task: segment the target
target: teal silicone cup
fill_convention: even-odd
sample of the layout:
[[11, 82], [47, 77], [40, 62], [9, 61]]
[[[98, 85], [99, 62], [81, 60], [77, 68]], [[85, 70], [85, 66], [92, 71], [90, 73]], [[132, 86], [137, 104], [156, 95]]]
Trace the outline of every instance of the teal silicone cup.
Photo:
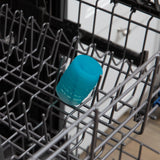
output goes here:
[[81, 103], [88, 95], [95, 86], [97, 83], [99, 79], [99, 77], [102, 73], [102, 69], [99, 63], [93, 58], [89, 56], [85, 55], [79, 55], [74, 59], [62, 76], [56, 88], [57, 95], [58, 95], [61, 100], [67, 104], [72, 105], [77, 105]]

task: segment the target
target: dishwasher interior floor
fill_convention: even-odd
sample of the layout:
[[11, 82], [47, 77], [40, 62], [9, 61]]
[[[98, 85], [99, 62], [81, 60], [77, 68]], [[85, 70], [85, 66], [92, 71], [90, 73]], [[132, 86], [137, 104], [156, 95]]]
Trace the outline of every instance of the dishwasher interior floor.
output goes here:
[[[132, 134], [131, 137], [133, 137], [139, 141], [143, 143], [160, 152], [160, 109], [159, 109], [153, 114], [155, 114], [157, 118], [156, 120], [150, 119], [149, 119], [145, 129], [144, 133], [141, 135]], [[143, 148], [142, 151], [142, 155], [140, 160], [158, 160], [160, 159], [160, 155], [156, 154], [150, 150], [146, 148]], [[127, 144], [125, 148], [124, 146], [124, 150], [128, 151], [133, 155], [137, 156], [139, 148], [139, 147], [136, 142], [127, 140], [129, 141], [126, 141]], [[123, 160], [128, 160], [128, 157], [123, 154], [122, 159]], [[119, 157], [119, 152], [117, 152], [117, 153]], [[112, 158], [108, 160], [113, 160]], [[115, 158], [115, 153], [113, 153], [114, 155]]]
[[[155, 153], [150, 149], [149, 149], [146, 147], [142, 147], [142, 151], [140, 160], [158, 160], [160, 159], [160, 109], [159, 107], [153, 115], [157, 117], [156, 121], [150, 118], [149, 117], [144, 133], [141, 135], [139, 135], [132, 133], [130, 137], [132, 137], [140, 142], [142, 143], [140, 144], [144, 144], [158, 151], [159, 153], [159, 154]], [[125, 145], [124, 145], [123, 149], [124, 153], [125, 151], [130, 154], [133, 155], [133, 159], [125, 154], [122, 153], [122, 156], [120, 160], [135, 160], [134, 156], [135, 157], [137, 157], [139, 153], [139, 149], [140, 145], [135, 141], [129, 138], [125, 141], [124, 142]], [[120, 152], [119, 150], [115, 150], [107, 159], [108, 160], [119, 160]], [[127, 112], [118, 120], [122, 121], [125, 119], [128, 114]], [[108, 149], [108, 147], [107, 145], [104, 149], [103, 154], [107, 153]], [[117, 139], [115, 138], [119, 139], [119, 135], [118, 134], [113, 138]], [[106, 132], [108, 135], [110, 132], [109, 128]], [[84, 156], [84, 155], [82, 153], [81, 158], [82, 160]], [[128, 122], [130, 123], [135, 123], [132, 121]], [[99, 143], [99, 141], [97, 141], [97, 146]], [[111, 144], [112, 143], [114, 145], [112, 140]], [[119, 148], [120, 150], [120, 145]], [[131, 125], [133, 124], [129, 124]], [[102, 154], [101, 156], [103, 156]]]

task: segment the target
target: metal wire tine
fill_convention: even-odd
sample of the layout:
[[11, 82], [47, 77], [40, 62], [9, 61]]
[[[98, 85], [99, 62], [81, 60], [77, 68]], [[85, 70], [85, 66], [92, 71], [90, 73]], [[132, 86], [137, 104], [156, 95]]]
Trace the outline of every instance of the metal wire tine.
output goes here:
[[[23, 138], [22, 136], [22, 148], [25, 148], [24, 136]], [[23, 160], [25, 160], [25, 156], [23, 156]], [[23, 154], [23, 153], [22, 152], [22, 154]], [[20, 157], [21, 157], [21, 156], [20, 155]]]
[[[71, 43], [67, 36], [63, 31], [62, 33], [64, 40], [65, 38], [65, 43], [70, 44]], [[62, 28], [62, 30], [63, 30], [63, 29]]]
[[96, 44], [94, 43], [92, 43], [85, 48], [83, 45], [84, 45], [80, 40], [79, 36], [78, 38], [78, 42], [79, 48], [83, 50], [83, 52], [82, 52], [79, 50], [77, 51], [84, 54], [84, 51], [87, 56], [88, 54], [90, 49], [92, 48], [93, 49], [94, 48]]
[[35, 30], [40, 31], [41, 30], [41, 26], [40, 25], [36, 20], [34, 17], [34, 29], [37, 29]]
[[[13, 15], [12, 21], [10, 27], [9, 36], [13, 30], [13, 27], [16, 22], [16, 18], [20, 16], [20, 11], [18, 10], [16, 10]], [[19, 29], [20, 29], [20, 28], [19, 27]]]
[[22, 22], [23, 16], [23, 12], [24, 11], [20, 10], [20, 15], [19, 26], [17, 40], [17, 45], [19, 45], [20, 41], [21, 34]]
[[92, 55], [94, 51], [96, 44], [94, 43], [92, 43], [88, 46], [86, 54], [89, 55], [89, 51], [91, 50], [91, 54], [92, 52], [91, 56], [94, 56]]
[[[70, 61], [69, 64], [71, 64], [71, 63], [77, 54], [79, 52], [80, 53], [78, 49], [78, 44], [80, 43], [79, 38], [79, 36], [74, 36], [76, 37], [73, 37], [69, 50], [68, 55], [67, 53], [66, 63], [70, 57]], [[80, 45], [82, 45], [81, 43]], [[72, 55], [71, 53], [72, 51]], [[82, 47], [83, 49], [83, 46]]]
[[[113, 106], [110, 117], [109, 118], [109, 122], [107, 123], [111, 124], [113, 118], [114, 112], [115, 112], [117, 107], [117, 103]], [[116, 96], [114, 97], [116, 98], [113, 98], [110, 104], [116, 99], [117, 99], [120, 94], [121, 90], [121, 87], [117, 92]]]
[[131, 105], [127, 103], [133, 99], [133, 92], [132, 94], [128, 99], [124, 101], [120, 101], [121, 105], [118, 107], [117, 106], [115, 111], [117, 111], [117, 112], [121, 110], [124, 106], [125, 105], [127, 105], [127, 107], [131, 108], [129, 109], [133, 108], [135, 108]]
[[[71, 44], [71, 47], [70, 50], [74, 50], [72, 52], [71, 60], [73, 60], [76, 55], [77, 52], [77, 49], [78, 49], [78, 43], [79, 43], [79, 36], [74, 36], [72, 40], [72, 44]], [[70, 53], [69, 53], [67, 58], [69, 58], [70, 57]], [[73, 47], [73, 45], [75, 46]], [[75, 44], [75, 45], [74, 45]], [[73, 47], [73, 48], [72, 47]]]
[[[70, 145], [68, 145], [66, 149], [66, 156], [67, 160], [70, 160], [70, 154], [69, 156], [70, 150]], [[67, 140], [67, 139], [66, 138], [66, 140]]]
[[128, 40], [130, 29], [131, 19], [134, 12], [135, 14], [135, 10], [132, 10], [129, 17], [128, 21], [127, 32], [125, 41], [123, 54], [123, 58], [125, 58], [126, 54], [126, 49], [128, 41]]
[[[2, 43], [0, 42], [2, 47], [2, 51], [1, 51], [1, 54], [5, 55], [5, 47], [4, 47], [4, 43]], [[1, 16], [1, 15], [0, 15]], [[1, 40], [0, 41], [1, 41]]]
[[42, 71], [43, 65], [44, 55], [46, 48], [44, 46], [43, 48], [40, 55], [41, 57], [40, 58], [40, 62], [37, 76], [36, 85], [38, 85], [41, 71]]
[[141, 158], [142, 152], [143, 144], [140, 144], [138, 156], [137, 160], [140, 160]]
[[120, 69], [116, 80], [114, 86], [115, 88], [117, 85], [123, 70], [124, 64], [125, 62], [123, 58], [123, 63], [121, 64], [121, 68]]
[[94, 158], [94, 160], [98, 160], [96, 159], [100, 157], [100, 154], [101, 156], [105, 148], [105, 145], [103, 145], [100, 150], [96, 155]]
[[[53, 61], [51, 62], [52, 65], [55, 66], [55, 62], [57, 57], [57, 53], [58, 53], [58, 47], [59, 47], [59, 43], [58, 42], [60, 42], [62, 35], [63, 30], [61, 29], [57, 31], [56, 38], [55, 37], [54, 43], [52, 48], [51, 55], [53, 55], [54, 54], [54, 58], [53, 58]], [[56, 44], [57, 44], [57, 47], [56, 47]], [[56, 50], [55, 47], [56, 47]], [[57, 43], [58, 43], [58, 44]]]
[[[80, 128], [80, 124], [77, 124], [76, 128], [76, 132], [77, 134]], [[75, 148], [75, 155], [78, 155], [78, 148], [79, 147]], [[78, 138], [77, 136], [75, 144], [76, 142], [76, 145], [79, 141], [79, 136]], [[79, 119], [80, 115], [80, 112], [78, 111], [77, 116]], [[68, 147], [69, 147], [69, 146], [68, 145]]]
[[25, 126], [26, 130], [27, 138], [30, 139], [30, 136], [28, 124], [28, 119], [26, 109], [26, 104], [24, 102], [22, 103], [24, 115]]
[[[13, 93], [11, 100], [9, 102], [7, 101], [8, 106], [11, 102], [12, 104], [13, 99], [14, 101], [15, 95], [15, 90], [14, 88]], [[5, 104], [4, 107], [2, 107], [3, 110], [5, 108]], [[4, 91], [4, 93], [5, 93], [5, 92]], [[3, 96], [4, 98], [4, 95]]]
[[141, 66], [144, 56], [144, 51], [145, 47], [148, 34], [149, 28], [149, 26], [153, 18], [153, 16], [151, 16], [148, 21], [147, 24], [144, 38], [142, 49], [142, 55], [140, 60], [140, 64]]
[[[50, 77], [56, 74], [58, 69], [60, 68], [57, 68], [53, 66], [52, 66], [47, 63], [46, 68], [48, 78], [49, 77]], [[52, 82], [56, 81], [55, 78]], [[48, 59], [48, 58], [47, 57], [47, 59]], [[45, 61], [46, 63], [46, 60]]]
[[48, 142], [47, 130], [46, 121], [45, 114], [42, 114], [43, 127], [45, 138], [47, 144]]
[[31, 28], [29, 27], [30, 23], [32, 23], [33, 20], [31, 20], [35, 18], [32, 16], [30, 16], [27, 20], [26, 24], [25, 25], [25, 29], [24, 29], [22, 41], [24, 41], [24, 40], [26, 37], [27, 31]]
[[91, 108], [93, 106], [96, 99], [96, 95], [97, 96], [100, 83], [102, 76], [101, 74], [100, 76], [95, 90], [91, 104]]
[[75, 146], [71, 149], [70, 150], [71, 152], [75, 150], [83, 141], [85, 137], [86, 131], [82, 134], [82, 135], [81, 139], [77, 142], [76, 141], [76, 145], [73, 145]]
[[[9, 34], [10, 35], [13, 30], [13, 26], [15, 22], [16, 15], [18, 12], [18, 10], [16, 10], [13, 15], [11, 24], [9, 28], [10, 29]], [[5, 37], [3, 38], [6, 38], [6, 34]]]
[[6, 7], [5, 10], [5, 16], [4, 29], [4, 38], [5, 40], [7, 29], [7, 25], [8, 13], [9, 7], [8, 9], [8, 4], [6, 4], [5, 7]]
[[[80, 40], [80, 38], [78, 39], [79, 41], [78, 42], [80, 49], [84, 50], [82, 51], [87, 51], [88, 50], [88, 46], [87, 49], [82, 45], [84, 45]], [[90, 45], [89, 44], [89, 46], [90, 46]]]
[[59, 67], [57, 73], [57, 75], [55, 79], [55, 83], [53, 91], [53, 94], [55, 94], [56, 88], [57, 85], [62, 71], [61, 72], [61, 68], [65, 60], [65, 56], [64, 58], [63, 56], [60, 62]]
[[16, 91], [18, 90], [18, 86], [17, 86], [13, 89], [13, 93], [12, 97], [8, 103], [9, 104], [11, 104], [14, 100], [16, 96]]
[[83, 51], [82, 53], [79, 49], [78, 52], [88, 55], [91, 48], [93, 49], [95, 44], [92, 43], [85, 48], [83, 45], [84, 45], [79, 39], [78, 44], [79, 44], [79, 48], [83, 50]]
[[[110, 67], [112, 60], [113, 56], [112, 52], [109, 58], [109, 61], [105, 72], [103, 80], [101, 85], [101, 89], [102, 91], [105, 85], [106, 80]], [[105, 57], [104, 60], [105, 62]]]
[[96, 0], [96, 3], [94, 7], [95, 11], [94, 9], [94, 17], [92, 27], [92, 38], [91, 43], [94, 43], [94, 39], [95, 29], [96, 24], [97, 12], [97, 8], [99, 1], [100, 0]]
[[[44, 47], [45, 40], [46, 38], [47, 32], [49, 28], [49, 23], [44, 23], [42, 27], [42, 31], [43, 35], [42, 41], [40, 45], [41, 45], [40, 48], [39, 52], [41, 53]], [[38, 58], [40, 58], [41, 54], [40, 56], [40, 53]], [[44, 33], [43, 34], [43, 32], [44, 32]]]
[[142, 101], [146, 88], [151, 75], [152, 74], [149, 74], [146, 79], [143, 89], [138, 102], [137, 105], [137, 107], [139, 107]]
[[[128, 78], [126, 77], [128, 77], [131, 70], [131, 67], [133, 63], [133, 61], [129, 62], [128, 60], [128, 68], [126, 73], [125, 76], [124, 80]], [[121, 88], [119, 95], [120, 93], [121, 95], [124, 89], [125, 85]]]
[[109, 32], [108, 31], [109, 35], [108, 33], [108, 38], [107, 51], [109, 51], [110, 41], [112, 30], [113, 19], [114, 15], [114, 11], [116, 7], [117, 4], [115, 2], [113, 7], [112, 10], [112, 11], [110, 23]]
[[[59, 36], [59, 32], [60, 32], [60, 30], [57, 31], [56, 35], [52, 32], [51, 28], [49, 27], [49, 31], [53, 37], [55, 37], [54, 43], [53, 42], [52, 49], [51, 49], [50, 55], [48, 56], [48, 58], [46, 59], [46, 61], [50, 60], [50, 64], [52, 64], [51, 58], [53, 57], [54, 51], [55, 50], [55, 46], [56, 46], [57, 40]], [[39, 38], [38, 42], [42, 38]], [[56, 56], [54, 56], [55, 59], [56, 59]], [[42, 35], [42, 33], [40, 35]], [[37, 43], [38, 44], [39, 42]], [[38, 46], [38, 45], [37, 45]], [[38, 47], [37, 47], [38, 48]]]
[[[55, 38], [57, 33], [55, 34], [52, 28], [50, 27], [48, 28], [49, 32], [49, 35], [47, 36], [50, 36], [54, 38]], [[61, 30], [60, 28], [57, 32], [60, 30]]]
[[[35, 143], [33, 144], [27, 149], [23, 151], [23, 152], [19, 157], [19, 159], [23, 158], [23, 160], [26, 160], [25, 155], [29, 156], [30, 157], [33, 155], [29, 152], [35, 149], [34, 148], [36, 147], [36, 144]], [[39, 160], [38, 158], [37, 160]]]
[[37, 42], [36, 47], [34, 50], [37, 51], [39, 47], [39, 45], [42, 45], [40, 43], [43, 35], [43, 31], [45, 31], [41, 28], [43, 28], [43, 25], [40, 29], [39, 37]]
[[[122, 156], [124, 144], [123, 143], [120, 145], [119, 154], [119, 160], [122, 160]], [[121, 136], [123, 137], [121, 139], [125, 136], [122, 134]]]
[[[145, 63], [148, 59], [149, 55], [149, 51], [145, 51], [145, 49], [142, 53], [141, 51], [141, 56], [140, 57], [142, 61], [140, 63], [140, 64]], [[144, 74], [146, 70], [147, 72], [147, 68], [144, 68], [140, 73], [139, 75], [143, 74], [143, 72]], [[142, 59], [143, 59], [144, 60], [142, 60]]]
[[27, 112], [29, 111], [32, 105], [32, 103], [34, 99], [35, 97], [36, 99], [37, 94], [35, 94], [30, 97], [30, 98], [28, 107]]
[[[32, 123], [30, 122], [29, 121], [28, 126], [32, 132], [33, 131], [37, 129], [34, 128], [38, 128], [37, 126], [40, 126], [41, 123], [38, 124], [40, 125], [38, 125], [35, 127], [33, 127]], [[27, 108], [26, 113], [28, 113], [29, 109], [28, 110]]]
[[2, 11], [3, 13], [4, 7], [5, 9], [8, 5], [9, 4], [5, 4], [3, 3], [0, 8], [0, 13], [3, 14]]
[[97, 137], [98, 123], [99, 118], [98, 115], [98, 111], [96, 108], [95, 112], [94, 125], [92, 139], [91, 150], [90, 154], [90, 158], [91, 160], [94, 159], [95, 155], [94, 150], [96, 146], [97, 141]]
[[33, 35], [34, 21], [34, 17], [32, 17], [31, 22], [31, 33], [30, 46], [30, 53], [32, 53], [33, 49], [33, 42], [34, 38], [33, 40]]
[[[70, 153], [71, 153], [70, 149], [70, 145], [69, 144], [66, 148], [66, 160], [70, 160]], [[67, 134], [65, 137], [65, 140], [68, 141], [70, 137], [71, 138], [72, 137]]]
[[20, 77], [22, 77], [22, 74], [24, 65], [25, 53], [26, 49], [27, 39], [25, 37], [24, 42], [23, 51], [21, 61], [20, 73]]
[[[66, 124], [67, 124], [69, 118], [73, 116], [73, 114], [77, 111], [73, 110], [69, 113], [67, 113], [65, 119], [64, 117], [64, 121], [63, 128], [66, 128]], [[76, 116], [75, 120], [79, 118], [80, 117], [77, 118]], [[79, 114], [79, 109], [77, 109], [78, 111]], [[78, 123], [77, 127], [79, 125]]]
[[12, 41], [13, 35], [14, 33], [12, 31], [9, 37], [10, 39], [9, 40], [9, 44], [8, 49], [6, 62], [5, 67], [7, 69], [10, 55], [12, 52]]
[[82, 1], [83, 0], [79, 0], [79, 2], [78, 7], [79, 5], [78, 10], [78, 15], [77, 19], [78, 29], [78, 35], [80, 35], [80, 30], [79, 32], [80, 27], [80, 23], [81, 15]]
[[[32, 69], [37, 69], [39, 65], [39, 63], [35, 64], [34, 63], [34, 58], [32, 57], [35, 57], [31, 55], [33, 54], [27, 54], [26, 57], [25, 61], [29, 60], [27, 59], [30, 58]], [[37, 58], [35, 58], [38, 60], [41, 60]]]
[[9, 112], [8, 101], [6, 92], [4, 92], [3, 95], [4, 96], [4, 100], [6, 108], [8, 120], [9, 127], [11, 130], [12, 127], [10, 113]]
[[[145, 67], [144, 69], [140, 71], [139, 75], [139, 79], [140, 78], [142, 74], [143, 74], [146, 69]], [[133, 91], [132, 96], [134, 96], [136, 92], [138, 86], [136, 86]], [[133, 73], [132, 68], [130, 68], [131, 72], [132, 73]], [[149, 54], [145, 52], [144, 52], [144, 54]], [[133, 63], [133, 61], [130, 62]]]
[[93, 44], [93, 50], [92, 48], [91, 55], [89, 56], [93, 57], [94, 54], [96, 49], [96, 43]]
[[[94, 48], [95, 54], [96, 54], [98, 58], [102, 58], [107, 56], [110, 52], [111, 51], [102, 52], [104, 53], [100, 52], [99, 51], [96, 46], [95, 44], [95, 50]], [[106, 61], [104, 59], [102, 64]]]
[[[125, 59], [123, 58], [119, 60], [118, 59], [114, 57], [114, 51], [113, 54], [112, 61], [115, 66], [117, 66], [121, 64], [122, 62], [123, 64], [125, 60], [125, 62], [129, 60], [127, 59]], [[115, 60], [115, 59], [118, 61], [117, 63]]]
[[50, 106], [49, 104], [49, 108], [48, 106], [46, 112], [45, 116], [45, 120], [47, 120], [49, 117], [50, 112], [52, 108], [58, 101], [56, 99]]

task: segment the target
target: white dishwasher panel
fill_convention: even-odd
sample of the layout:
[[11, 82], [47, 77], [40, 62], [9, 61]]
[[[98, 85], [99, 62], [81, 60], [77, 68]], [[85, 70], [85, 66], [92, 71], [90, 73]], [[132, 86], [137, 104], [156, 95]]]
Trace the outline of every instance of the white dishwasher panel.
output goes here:
[[[138, 11], [137, 11], [133, 13], [131, 17], [131, 21], [135, 21], [136, 23], [131, 22], [129, 30], [129, 36], [128, 40], [127, 47], [137, 52], [141, 52], [142, 50], [143, 43], [146, 30], [143, 26], [139, 26], [139, 24], [143, 24], [146, 26], [151, 16]], [[114, 11], [115, 15], [113, 19], [111, 34], [111, 36], [110, 40], [119, 44], [123, 47], [125, 43], [128, 24], [128, 20], [130, 16], [131, 12], [131, 11], [130, 7], [125, 6], [121, 4], [117, 4]], [[95, 34], [106, 39], [108, 39], [111, 18], [111, 14], [113, 7], [114, 4], [112, 2], [111, 4], [109, 0], [99, 0], [97, 4], [98, 9], [97, 9], [95, 25]], [[86, 4], [82, 2], [81, 9], [81, 15], [80, 20], [81, 28], [91, 32], [93, 31], [93, 27], [95, 11], [96, 0], [93, 0], [91, 3], [89, 0], [85, 0], [85, 2], [89, 2]], [[77, 23], [77, 17], [79, 10], [79, 3], [78, 1], [68, 0], [68, 18], [73, 21]], [[149, 31], [148, 33], [148, 37], [146, 47], [145, 45], [145, 50], [147, 50], [151, 53], [155, 53], [158, 49], [156, 41], [156, 37], [157, 33], [154, 33]], [[159, 21], [159, 19], [153, 18], [152, 19], [150, 23], [150, 26], [156, 29], [157, 29]], [[116, 15], [119, 15], [127, 19], [125, 19], [125, 20], [118, 17]], [[88, 4], [89, 3], [93, 5], [89, 7]], [[108, 12], [104, 12], [105, 9]], [[136, 22], [137, 23], [139, 23], [137, 26]]]

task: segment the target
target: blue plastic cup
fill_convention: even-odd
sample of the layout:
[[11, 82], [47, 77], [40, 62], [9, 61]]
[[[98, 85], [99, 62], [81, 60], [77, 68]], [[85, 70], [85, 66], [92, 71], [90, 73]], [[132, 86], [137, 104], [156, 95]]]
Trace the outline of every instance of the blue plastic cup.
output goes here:
[[61, 100], [67, 104], [72, 105], [77, 105], [81, 103], [88, 95], [95, 86], [97, 83], [99, 79], [99, 77], [102, 73], [102, 69], [99, 63], [93, 58], [89, 56], [85, 55], [79, 55], [74, 59], [62, 76], [56, 88], [57, 95], [58, 95]]

